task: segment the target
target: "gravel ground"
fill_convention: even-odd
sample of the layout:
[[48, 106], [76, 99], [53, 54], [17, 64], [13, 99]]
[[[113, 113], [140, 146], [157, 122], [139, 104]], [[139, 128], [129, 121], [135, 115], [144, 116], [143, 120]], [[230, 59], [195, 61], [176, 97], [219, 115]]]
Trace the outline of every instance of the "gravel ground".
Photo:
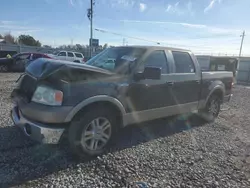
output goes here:
[[13, 127], [9, 114], [12, 105], [9, 96], [18, 74], [6, 74], [2, 73], [0, 76], [0, 88], [1, 92], [0, 99], [1, 108], [0, 137], [0, 187], [8, 187], [12, 186], [17, 187], [139, 187], [139, 182], [143, 182], [149, 187], [250, 187], [250, 117], [248, 113], [250, 112], [250, 88], [240, 86], [236, 86], [233, 91], [234, 95], [233, 100], [229, 103], [224, 105], [219, 117], [214, 123], [206, 124], [199, 119], [192, 116], [188, 118], [184, 116], [168, 119], [164, 119], [129, 127], [125, 129], [117, 136], [116, 143], [107, 154], [96, 158], [83, 161], [77, 161], [72, 158], [66, 147], [40, 145], [26, 138], [17, 128]]

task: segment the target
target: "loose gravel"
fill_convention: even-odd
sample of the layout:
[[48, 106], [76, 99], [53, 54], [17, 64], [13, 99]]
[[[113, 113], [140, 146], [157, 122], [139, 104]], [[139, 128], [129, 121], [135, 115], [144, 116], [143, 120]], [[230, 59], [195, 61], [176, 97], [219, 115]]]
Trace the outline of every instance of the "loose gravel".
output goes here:
[[242, 86], [236, 86], [233, 91], [234, 97], [230, 103], [223, 105], [222, 111], [214, 123], [207, 124], [195, 116], [190, 117], [186, 115], [173, 118], [164, 119], [133, 126], [123, 129], [116, 139], [110, 151], [104, 155], [93, 159], [79, 161], [74, 159], [71, 155], [66, 146], [52, 146], [40, 145], [28, 139], [13, 125], [9, 115], [12, 104], [9, 98], [10, 93], [14, 86], [14, 81], [18, 78], [19, 74], [0, 73], [0, 102], [1, 106], [0, 113], [0, 187], [121, 187], [155, 187], [162, 187], [166, 188], [175, 187], [250, 187], [250, 118], [249, 114], [250, 110], [250, 89]]

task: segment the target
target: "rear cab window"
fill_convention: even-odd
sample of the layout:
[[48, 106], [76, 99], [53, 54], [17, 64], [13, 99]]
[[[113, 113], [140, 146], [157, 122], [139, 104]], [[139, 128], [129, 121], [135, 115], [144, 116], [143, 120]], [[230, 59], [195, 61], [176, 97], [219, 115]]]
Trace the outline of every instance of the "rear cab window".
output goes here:
[[172, 51], [173, 56], [175, 64], [175, 73], [194, 73], [196, 72], [194, 63], [189, 53], [188, 52]]
[[78, 58], [83, 58], [83, 55], [79, 53], [75, 53], [75, 56]]

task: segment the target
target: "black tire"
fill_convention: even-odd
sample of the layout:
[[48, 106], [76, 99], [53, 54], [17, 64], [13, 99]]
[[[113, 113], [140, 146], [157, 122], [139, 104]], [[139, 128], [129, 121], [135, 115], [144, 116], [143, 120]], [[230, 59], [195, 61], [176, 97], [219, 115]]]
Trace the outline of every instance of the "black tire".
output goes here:
[[[105, 151], [109, 146], [114, 135], [117, 131], [118, 126], [117, 123], [115, 113], [111, 110], [108, 109], [103, 106], [96, 105], [92, 107], [91, 107], [86, 111], [77, 115], [72, 122], [69, 128], [68, 136], [70, 148], [71, 148], [74, 154], [81, 158], [91, 156], [95, 156], [100, 155], [105, 152]], [[86, 140], [83, 144], [82, 138], [83, 140], [83, 133], [85, 133], [90, 132], [89, 128], [92, 121], [97, 118], [103, 118], [109, 121], [111, 126], [110, 125], [111, 129], [110, 137], [107, 142], [102, 147], [95, 150], [90, 150], [88, 144]], [[90, 141], [90, 146], [91, 144], [93, 139], [97, 139], [99, 138], [92, 138]], [[99, 145], [104, 144], [99, 140]], [[98, 147], [98, 143], [93, 144]]]
[[0, 72], [7, 72], [8, 70], [8, 66], [6, 65], [0, 65]]
[[199, 113], [203, 119], [207, 121], [208, 122], [214, 122], [217, 117], [218, 117], [220, 111], [221, 101], [220, 97], [217, 95], [212, 95], [209, 99], [206, 105], [205, 109], [201, 110]]

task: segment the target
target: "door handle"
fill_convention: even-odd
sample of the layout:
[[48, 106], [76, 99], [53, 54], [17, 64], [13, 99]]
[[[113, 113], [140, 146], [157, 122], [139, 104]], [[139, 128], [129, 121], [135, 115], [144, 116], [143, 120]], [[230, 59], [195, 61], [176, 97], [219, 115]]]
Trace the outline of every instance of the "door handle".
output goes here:
[[196, 80], [195, 82], [199, 84], [200, 82], [200, 80]]
[[174, 82], [166, 82], [168, 86], [173, 86], [174, 84]]

